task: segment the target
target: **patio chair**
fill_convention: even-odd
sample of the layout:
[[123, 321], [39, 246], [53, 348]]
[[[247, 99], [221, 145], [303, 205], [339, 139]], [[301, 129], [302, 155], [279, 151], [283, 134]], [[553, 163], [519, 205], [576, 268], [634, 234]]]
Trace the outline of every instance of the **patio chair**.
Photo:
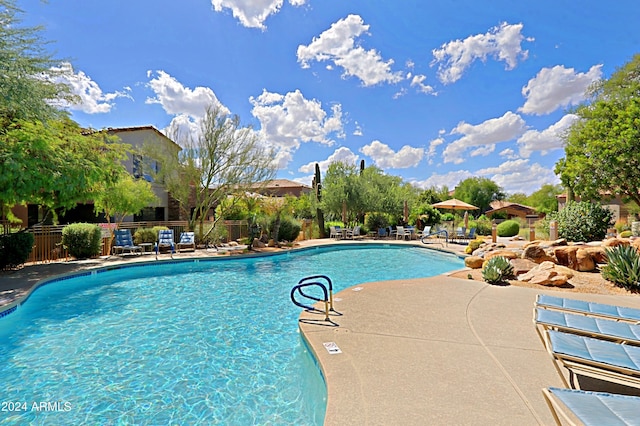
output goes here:
[[377, 238], [387, 238], [388, 236], [387, 228], [378, 228], [377, 234]]
[[547, 348], [549, 343], [545, 339], [546, 332], [549, 330], [555, 330], [613, 341], [619, 343], [640, 346], [640, 325], [597, 317], [593, 317], [560, 311], [544, 309], [537, 307], [534, 310], [534, 323], [539, 336]]
[[124, 254], [127, 252], [132, 253], [136, 253], [142, 254], [142, 247], [134, 244], [130, 229], [115, 229], [114, 232], [115, 240], [112, 249], [113, 254]]
[[[640, 347], [621, 344], [609, 341], [552, 330], [547, 331], [548, 352], [552, 358], [556, 369], [566, 387], [575, 388], [574, 377], [580, 375], [640, 389]], [[561, 367], [567, 368], [570, 380], [568, 384], [562, 372]]]
[[603, 304], [567, 298], [563, 298], [539, 294], [536, 300], [536, 306], [546, 309], [552, 309], [566, 311], [589, 316], [594, 316], [611, 319], [619, 321], [626, 321], [640, 324], [640, 309], [624, 307], [620, 306]]
[[356, 226], [352, 229], [347, 229], [346, 232], [346, 238], [354, 239], [361, 236], [361, 228], [360, 226]]
[[431, 226], [426, 226], [422, 229], [424, 230], [420, 230], [416, 231], [416, 234], [418, 239], [429, 236], [431, 232]]
[[175, 252], [175, 247], [173, 230], [159, 230], [158, 240], [155, 246], [156, 259], [157, 259], [161, 247], [170, 247], [172, 259]]
[[339, 226], [330, 226], [330, 236], [328, 237], [337, 239], [341, 238], [342, 235], [341, 230]]
[[549, 387], [542, 390], [544, 397], [557, 425], [565, 424], [575, 424], [576, 419], [587, 425], [640, 425], [640, 397], [615, 394]]
[[411, 231], [408, 229], [406, 229], [402, 226], [397, 226], [395, 236], [396, 234], [396, 240], [400, 238], [405, 239], [405, 237], [409, 237], [410, 240], [411, 236]]
[[191, 249], [195, 251], [196, 247], [195, 240], [195, 236], [194, 232], [182, 232], [180, 235], [180, 239], [178, 243], [176, 243], [176, 248], [179, 253], [183, 249]]

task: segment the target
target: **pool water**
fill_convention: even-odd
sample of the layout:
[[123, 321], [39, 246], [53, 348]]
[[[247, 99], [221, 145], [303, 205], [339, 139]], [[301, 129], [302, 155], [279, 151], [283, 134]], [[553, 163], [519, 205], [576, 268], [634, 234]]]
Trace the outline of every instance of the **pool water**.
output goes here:
[[41, 287], [14, 313], [0, 320], [0, 403], [0, 424], [67, 424], [206, 425], [215, 424], [236, 425], [269, 424], [319, 425], [323, 422], [326, 405], [326, 389], [320, 372], [299, 333], [297, 319], [301, 311], [288, 298], [291, 289], [302, 277], [324, 273], [332, 279], [335, 292], [363, 282], [431, 276], [463, 267], [462, 261], [455, 256], [420, 248], [361, 245], [354, 248], [321, 248], [267, 257], [239, 258], [211, 261], [162, 263], [117, 269], [59, 281]]

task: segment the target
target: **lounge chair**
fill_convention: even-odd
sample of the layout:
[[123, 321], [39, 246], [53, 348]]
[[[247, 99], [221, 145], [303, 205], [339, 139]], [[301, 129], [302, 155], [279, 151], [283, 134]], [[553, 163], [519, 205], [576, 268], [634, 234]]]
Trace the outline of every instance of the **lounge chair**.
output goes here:
[[537, 307], [534, 310], [534, 324], [539, 335], [545, 346], [548, 347], [548, 343], [545, 339], [546, 331], [551, 330], [555, 330], [613, 341], [619, 343], [635, 345], [640, 347], [640, 325], [619, 321], [597, 317], [591, 317], [573, 313], [554, 310], [544, 309]]
[[114, 232], [115, 240], [112, 249], [112, 254], [123, 254], [127, 252], [132, 253], [136, 253], [142, 254], [142, 247], [134, 244], [130, 229], [115, 229]]
[[418, 230], [416, 233], [418, 239], [429, 236], [431, 232], [431, 226], [425, 226], [422, 231]]
[[377, 233], [377, 237], [380, 238], [387, 238], [388, 236], [387, 228], [379, 228]]
[[194, 232], [184, 232], [180, 234], [180, 239], [178, 243], [176, 243], [176, 248], [179, 253], [183, 249], [191, 249], [195, 251], [196, 248]]
[[[640, 347], [627, 345], [589, 337], [552, 330], [547, 331], [548, 351], [554, 361], [554, 365], [566, 387], [574, 388], [574, 375], [580, 375], [640, 389]], [[569, 370], [570, 384], [562, 373], [561, 366]]]
[[161, 247], [170, 247], [171, 251], [171, 258], [175, 252], [175, 247], [173, 230], [159, 230], [158, 240], [155, 245], [156, 259], [157, 259]]
[[631, 308], [613, 305], [609, 305], [566, 298], [562, 298], [539, 294], [536, 301], [536, 306], [546, 309], [552, 309], [566, 311], [584, 315], [613, 319], [614, 320], [631, 322], [640, 324], [640, 309]]
[[543, 394], [557, 425], [565, 424], [575, 424], [576, 419], [587, 425], [640, 425], [640, 397], [613, 394], [609, 393], [595, 392], [550, 387], [543, 389]]

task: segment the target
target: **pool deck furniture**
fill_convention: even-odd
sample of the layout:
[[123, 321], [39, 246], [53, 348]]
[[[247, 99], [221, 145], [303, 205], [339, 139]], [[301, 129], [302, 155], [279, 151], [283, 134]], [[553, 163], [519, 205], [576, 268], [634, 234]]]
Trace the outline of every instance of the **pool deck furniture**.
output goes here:
[[[562, 383], [532, 324], [532, 306], [540, 289], [512, 286], [492, 286], [482, 282], [441, 275], [437, 277], [369, 283], [346, 289], [336, 294], [335, 306], [344, 315], [336, 319], [340, 327], [302, 326], [302, 332], [323, 371], [328, 391], [326, 425], [364, 424], [375, 425], [475, 424], [480, 425], [551, 425], [555, 422], [540, 389], [551, 387], [563, 387]], [[82, 271], [97, 267], [156, 261], [148, 256], [114, 256], [107, 258], [29, 265], [19, 270], [0, 273], [0, 299], [26, 293], [39, 281], [53, 276]], [[562, 289], [545, 291], [545, 293], [568, 298], [581, 298], [600, 303], [640, 308], [640, 296], [610, 296], [578, 293]], [[215, 250], [198, 250], [175, 255], [179, 258], [204, 258], [218, 255]], [[325, 244], [336, 244], [336, 240], [325, 239], [301, 242], [302, 248]], [[341, 350], [341, 354], [330, 354], [324, 344], [333, 341]], [[382, 243], [424, 246], [420, 241], [398, 241]], [[604, 381], [598, 391], [619, 393]], [[447, 250], [462, 254], [463, 245], [450, 245]], [[169, 254], [160, 254], [160, 261], [171, 261]], [[355, 244], [348, 239], [337, 244]]]
[[588, 316], [556, 310], [544, 309], [535, 306], [534, 311], [534, 323], [541, 339], [546, 348], [549, 344], [545, 337], [548, 330], [555, 330], [613, 341], [619, 343], [640, 346], [640, 325], [622, 321], [617, 321], [605, 318]]
[[588, 301], [540, 294], [536, 299], [536, 306], [545, 309], [552, 309], [565, 311], [583, 315], [612, 319], [618, 321], [625, 321], [640, 324], [640, 309]]
[[557, 425], [568, 424], [574, 424], [578, 421], [585, 425], [630, 426], [640, 426], [640, 397], [598, 392], [591, 392], [578, 390], [550, 387], [543, 389], [543, 394]]
[[116, 254], [135, 253], [142, 254], [143, 247], [133, 244], [133, 240], [130, 229], [115, 229], [114, 232], [114, 238], [115, 236], [114, 244], [112, 247], [112, 253]]
[[172, 258], [175, 251], [175, 246], [173, 230], [160, 230], [158, 233], [158, 240], [155, 245], [156, 260], [158, 257], [160, 249], [168, 247], [170, 249]]
[[[575, 376], [579, 375], [640, 389], [640, 347], [634, 346], [568, 333], [553, 330], [549, 330], [547, 340], [549, 342], [548, 351], [552, 358], [555, 366], [566, 387], [576, 388], [577, 386], [574, 381]], [[565, 368], [570, 374], [568, 382], [564, 377], [560, 367]]]
[[180, 235], [180, 239], [178, 243], [176, 243], [176, 251], [180, 252], [187, 249], [196, 250], [195, 237], [195, 232], [182, 232]]

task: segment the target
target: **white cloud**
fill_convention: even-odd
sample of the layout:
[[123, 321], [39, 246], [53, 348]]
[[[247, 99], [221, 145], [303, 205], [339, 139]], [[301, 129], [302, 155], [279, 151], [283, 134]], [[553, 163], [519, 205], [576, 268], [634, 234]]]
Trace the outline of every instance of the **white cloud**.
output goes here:
[[[317, 162], [321, 171], [322, 172], [326, 172], [330, 164], [335, 162], [339, 162], [347, 164], [358, 164], [359, 160], [359, 156], [351, 151], [349, 148], [344, 147], [340, 147], [331, 155], [325, 160]], [[300, 167], [298, 171], [305, 173], [315, 173], [315, 166], [316, 162], [312, 162], [307, 164]]]
[[[167, 113], [173, 115], [184, 114], [194, 119], [201, 119], [205, 114], [207, 107], [214, 106], [218, 106], [225, 115], [231, 112], [223, 105], [220, 102], [211, 88], [199, 86], [194, 89], [187, 88], [169, 74], [163, 71], [156, 71], [156, 76], [150, 80], [147, 84], [153, 91], [157, 97], [147, 99], [146, 104], [160, 104]], [[152, 77], [153, 73], [149, 71], [147, 76]]]
[[578, 104], [585, 99], [585, 93], [590, 84], [602, 78], [602, 64], [592, 66], [587, 73], [578, 73], [573, 69], [558, 65], [551, 68], [544, 68], [522, 88], [522, 93], [526, 100], [524, 105], [517, 110], [523, 113], [539, 115], [548, 114], [559, 108]]
[[578, 120], [578, 116], [571, 114], [567, 114], [558, 121], [543, 131], [530, 130], [526, 132], [517, 140], [520, 156], [527, 158], [535, 151], [541, 151], [542, 155], [546, 155], [549, 151], [563, 148], [564, 144], [562, 136], [575, 121]]
[[560, 182], [553, 170], [546, 168], [537, 163], [531, 165], [527, 159], [521, 159], [517, 160], [504, 162], [500, 166], [487, 168], [476, 171], [477, 176], [478, 175], [487, 177], [503, 188], [505, 192], [510, 193], [520, 192], [529, 194], [538, 189], [544, 184], [556, 184]]
[[436, 155], [437, 147], [443, 144], [444, 144], [445, 140], [441, 137], [432, 140], [429, 144], [429, 148], [426, 155], [427, 155], [428, 162], [430, 165], [433, 164], [433, 159]]
[[467, 170], [455, 170], [457, 171], [452, 171], [446, 174], [433, 174], [425, 180], [420, 181], [414, 180], [409, 182], [418, 188], [427, 189], [434, 186], [440, 188], [445, 186], [451, 190], [452, 190], [463, 180], [474, 176], [476, 175]]
[[522, 134], [526, 128], [524, 120], [518, 115], [509, 111], [501, 117], [488, 120], [478, 125], [473, 125], [463, 122], [457, 125], [451, 132], [451, 134], [462, 134], [464, 136], [449, 144], [445, 149], [443, 153], [444, 162], [449, 163], [460, 164], [465, 160], [462, 157], [469, 147], [480, 147], [473, 151], [472, 155], [486, 155], [493, 152], [495, 144], [508, 141], [516, 138]]
[[331, 136], [339, 138], [345, 137], [343, 126], [341, 104], [336, 104], [331, 107], [331, 116], [326, 112], [319, 101], [305, 99], [302, 93], [298, 90], [284, 95], [263, 90], [262, 94], [256, 98], [251, 97], [249, 101], [253, 104], [252, 115], [260, 121], [261, 127], [260, 132], [261, 138], [277, 148], [279, 155], [278, 159], [281, 168], [285, 168], [292, 157], [292, 153], [298, 149], [302, 142], [313, 142], [331, 146], [335, 143]]
[[84, 112], [88, 114], [107, 113], [111, 111], [114, 106], [114, 99], [122, 97], [132, 99], [129, 93], [132, 89], [125, 87], [123, 91], [118, 91], [111, 93], [104, 93], [97, 83], [94, 81], [82, 71], [75, 73], [71, 64], [67, 62], [62, 62], [59, 67], [52, 67], [51, 70], [54, 76], [50, 76], [51, 80], [57, 83], [63, 83], [70, 87], [72, 94], [78, 96], [79, 102], [71, 104], [63, 100], [58, 100], [54, 102], [58, 106]]
[[431, 94], [435, 95], [436, 93], [433, 87], [424, 83], [425, 79], [426, 81], [426, 76], [422, 75], [414, 75], [411, 81], [411, 87], [417, 87], [420, 92], [427, 94]]
[[411, 147], [408, 145], [403, 146], [400, 150], [396, 152], [387, 145], [375, 139], [372, 143], [361, 148], [360, 152], [366, 155], [372, 159], [375, 165], [382, 169], [395, 168], [397, 169], [414, 167], [419, 164], [424, 156], [424, 149]]
[[[243, 26], [251, 28], [256, 28], [265, 29], [264, 22], [270, 15], [278, 13], [284, 3], [283, 0], [211, 0], [212, 6], [216, 12], [220, 12], [224, 9], [231, 9], [234, 18], [238, 19]], [[296, 6], [300, 6], [305, 4], [307, 0], [289, 0], [289, 4]]]
[[355, 128], [353, 132], [353, 136], [363, 136], [362, 128], [360, 124], [357, 122], [355, 122]]
[[[444, 44], [439, 48], [432, 51], [434, 58], [431, 65], [438, 64], [438, 79], [445, 84], [453, 83], [460, 79], [468, 67], [477, 59], [485, 61], [489, 55], [497, 60], [505, 62], [507, 70], [515, 68], [519, 58], [526, 59], [528, 55], [528, 50], [522, 50], [521, 43], [526, 39], [521, 33], [523, 24], [509, 24], [505, 22], [483, 34], [472, 35], [463, 40], [458, 39]], [[527, 38], [526, 41], [532, 41], [532, 38]]]
[[315, 61], [320, 62], [329, 61], [343, 69], [343, 78], [354, 76], [360, 79], [364, 86], [370, 86], [385, 82], [394, 83], [401, 81], [403, 77], [400, 72], [391, 72], [392, 60], [385, 61], [375, 49], [367, 50], [356, 44], [356, 38], [367, 32], [369, 28], [360, 16], [352, 14], [332, 24], [330, 28], [322, 33], [308, 45], [299, 45], [297, 51], [297, 59], [303, 68], [310, 68], [309, 61]]
[[498, 155], [509, 160], [514, 160], [519, 158], [518, 154], [512, 149], [510, 148], [509, 148], [502, 150]]

